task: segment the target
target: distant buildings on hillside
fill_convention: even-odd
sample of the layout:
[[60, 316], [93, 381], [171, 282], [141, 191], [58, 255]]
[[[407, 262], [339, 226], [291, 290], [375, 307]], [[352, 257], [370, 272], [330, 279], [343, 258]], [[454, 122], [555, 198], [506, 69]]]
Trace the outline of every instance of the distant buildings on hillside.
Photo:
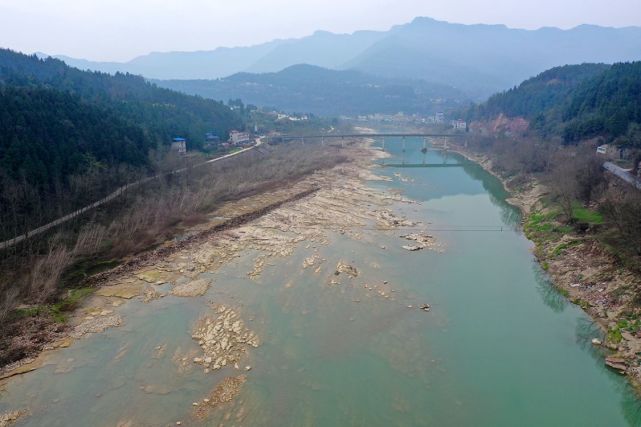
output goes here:
[[171, 150], [172, 151], [176, 152], [181, 155], [185, 155], [187, 151], [186, 143], [186, 139], [181, 137], [175, 137], [172, 139]]
[[[244, 146], [250, 144], [252, 140], [250, 132], [244, 132], [236, 130], [231, 130], [228, 141], [222, 142], [220, 137], [213, 131], [206, 133], [203, 148], [208, 151], [214, 151], [220, 148], [229, 148], [235, 146]], [[187, 150], [186, 139], [182, 137], [173, 137], [170, 148], [171, 151], [181, 155], [187, 155]]]
[[306, 121], [310, 118], [306, 115], [294, 115], [275, 112], [277, 121]]

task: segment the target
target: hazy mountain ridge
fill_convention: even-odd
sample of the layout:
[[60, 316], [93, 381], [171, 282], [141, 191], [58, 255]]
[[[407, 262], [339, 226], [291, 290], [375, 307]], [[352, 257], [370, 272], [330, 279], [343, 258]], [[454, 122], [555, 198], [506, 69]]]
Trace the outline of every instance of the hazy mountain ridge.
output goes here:
[[429, 114], [444, 108], [458, 105], [466, 96], [452, 87], [416, 80], [396, 80], [377, 77], [353, 70], [333, 70], [306, 64], [292, 66], [276, 73], [238, 73], [226, 78], [215, 80], [182, 80], [154, 81], [160, 86], [192, 94], [223, 101], [239, 98], [247, 103], [262, 106], [275, 107], [283, 111], [305, 113], [330, 116], [381, 113], [391, 114], [400, 112]]
[[479, 99], [508, 88], [547, 69], [560, 65], [593, 62], [611, 63], [641, 59], [641, 27], [612, 28], [589, 25], [583, 25], [567, 30], [546, 27], [536, 30], [511, 29], [503, 25], [468, 25], [448, 23], [426, 18], [417, 18], [412, 22], [394, 27], [387, 31], [359, 31], [352, 34], [336, 34], [320, 31], [304, 38], [279, 40], [248, 47], [220, 48], [211, 51], [154, 53], [139, 57], [126, 63], [103, 63], [64, 58], [71, 66], [108, 72], [125, 71], [155, 79], [212, 79], [224, 77], [240, 72], [275, 72], [292, 65], [304, 63], [334, 69], [354, 69], [382, 77], [420, 79], [456, 87]]

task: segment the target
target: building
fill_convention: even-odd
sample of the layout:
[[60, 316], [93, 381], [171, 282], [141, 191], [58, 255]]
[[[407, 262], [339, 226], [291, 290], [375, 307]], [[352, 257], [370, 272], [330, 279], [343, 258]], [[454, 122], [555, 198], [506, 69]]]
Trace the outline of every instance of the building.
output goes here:
[[176, 137], [172, 139], [171, 150], [176, 152], [181, 155], [182, 155], [186, 154], [187, 150], [186, 145], [186, 139], [180, 137]]
[[241, 145], [246, 144], [250, 142], [250, 137], [249, 133], [232, 130], [230, 133], [230, 137], [229, 141], [234, 145]]
[[467, 124], [464, 120], [460, 119], [456, 120], [452, 120], [450, 123], [452, 127], [456, 130], [466, 130], [467, 128]]
[[610, 144], [604, 144], [597, 147], [596, 153], [607, 158], [612, 159], [623, 159], [624, 150], [614, 145]]
[[440, 124], [445, 122], [445, 114], [442, 112], [437, 112], [434, 116], [434, 122]]

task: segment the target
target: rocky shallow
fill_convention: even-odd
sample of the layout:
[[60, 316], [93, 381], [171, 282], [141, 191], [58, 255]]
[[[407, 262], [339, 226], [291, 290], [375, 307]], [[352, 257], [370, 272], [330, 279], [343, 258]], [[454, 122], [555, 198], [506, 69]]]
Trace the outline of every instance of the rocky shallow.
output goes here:
[[[254, 212], [297, 194], [309, 194], [304, 198], [283, 205], [247, 224], [216, 233], [194, 245], [186, 245], [111, 279], [95, 293], [72, 321], [71, 337], [77, 338], [121, 325], [127, 321], [114, 310], [124, 302], [136, 298], [151, 304], [158, 299], [168, 296], [197, 298], [207, 294], [211, 283], [203, 274], [210, 274], [249, 251], [257, 252], [253, 268], [246, 273], [248, 278], [259, 281], [262, 273], [274, 259], [290, 256], [301, 245], [314, 249], [330, 243], [333, 233], [376, 244], [376, 233], [421, 225], [394, 212], [393, 203], [415, 203], [396, 193], [385, 192], [368, 187], [365, 181], [390, 179], [377, 176], [370, 171], [372, 150], [355, 147], [353, 155], [355, 161], [349, 165], [315, 173], [289, 187], [231, 202], [211, 214], [212, 221], [187, 230], [185, 234], [207, 233], [208, 228], [219, 224], [219, 218]], [[192, 330], [192, 338], [197, 341], [200, 350], [176, 350], [172, 358], [179, 372], [187, 372], [195, 365], [201, 367], [206, 374], [227, 367], [247, 371], [252, 368], [238, 366], [249, 349], [259, 346], [260, 342], [256, 334], [248, 328], [234, 309], [212, 303], [212, 313], [205, 313]], [[248, 377], [244, 376], [226, 378], [203, 403], [208, 410], [236, 395]], [[354, 281], [359, 275], [358, 268], [344, 261], [337, 264], [331, 284], [340, 284], [337, 279], [342, 276]], [[394, 289], [384, 280], [383, 284], [359, 287], [368, 294], [394, 301]], [[415, 242], [416, 247], [433, 249], [438, 246], [432, 236], [422, 233], [401, 236]], [[303, 269], [312, 268], [318, 274], [325, 260], [316, 253], [303, 261]], [[142, 392], [163, 394], [169, 391], [146, 385]]]
[[193, 358], [193, 362], [203, 366], [205, 373], [217, 370], [225, 366], [235, 364], [238, 370], [238, 363], [249, 347], [258, 347], [260, 343], [255, 333], [248, 329], [233, 309], [220, 305], [215, 310], [217, 315], [203, 317], [196, 326], [192, 334], [192, 338], [197, 341], [203, 352], [201, 356]]

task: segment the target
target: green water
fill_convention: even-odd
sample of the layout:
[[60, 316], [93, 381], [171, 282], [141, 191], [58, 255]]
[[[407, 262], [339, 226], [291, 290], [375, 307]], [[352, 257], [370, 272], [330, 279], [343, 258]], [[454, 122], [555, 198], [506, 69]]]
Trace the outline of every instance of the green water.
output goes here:
[[[602, 355], [589, 342], [601, 333], [581, 310], [571, 305], [555, 292], [531, 256], [531, 245], [518, 229], [519, 214], [504, 202], [506, 195], [499, 182], [475, 165], [455, 157], [428, 152], [427, 163], [463, 163], [461, 167], [429, 168], [384, 168], [379, 171], [392, 177], [397, 172], [412, 180], [372, 185], [403, 190], [406, 196], [423, 203], [396, 206], [410, 218], [424, 221], [445, 248], [443, 253], [426, 251], [411, 253], [401, 249], [400, 232], [364, 231], [362, 241], [332, 234], [330, 245], [317, 249], [326, 260], [320, 273], [301, 268], [303, 260], [315, 251], [302, 245], [291, 257], [275, 260], [256, 283], [246, 278], [257, 254], [248, 253], [212, 276], [215, 282], [206, 297], [193, 299], [165, 298], [147, 305], [134, 300], [120, 309], [126, 325], [82, 340], [52, 356], [47, 366], [12, 381], [0, 399], [0, 411], [29, 407], [32, 414], [21, 421], [19, 426], [111, 426], [130, 419], [135, 426], [173, 425], [179, 419], [186, 425], [232, 425], [240, 408], [245, 416], [236, 426], [614, 426], [641, 425], [641, 405], [623, 378], [603, 367]], [[237, 374], [231, 369], [207, 375], [198, 369], [182, 375], [170, 358], [174, 351], [198, 348], [189, 335], [194, 321], [206, 311], [209, 300], [234, 306], [264, 343], [242, 362], [253, 367], [239, 397], [201, 424], [190, 418], [191, 402], [201, 399], [224, 377]], [[340, 259], [353, 263], [363, 273], [356, 279], [331, 287], [326, 284]], [[423, 162], [420, 140], [409, 141], [403, 156], [400, 145], [388, 140], [386, 146], [396, 152], [394, 162]], [[380, 283], [385, 280], [396, 290], [390, 299], [374, 296], [361, 285]], [[153, 359], [154, 347], [167, 345], [165, 358]], [[433, 306], [429, 314], [406, 306], [424, 303]], [[154, 385], [161, 394], [144, 394], [140, 386]]]

